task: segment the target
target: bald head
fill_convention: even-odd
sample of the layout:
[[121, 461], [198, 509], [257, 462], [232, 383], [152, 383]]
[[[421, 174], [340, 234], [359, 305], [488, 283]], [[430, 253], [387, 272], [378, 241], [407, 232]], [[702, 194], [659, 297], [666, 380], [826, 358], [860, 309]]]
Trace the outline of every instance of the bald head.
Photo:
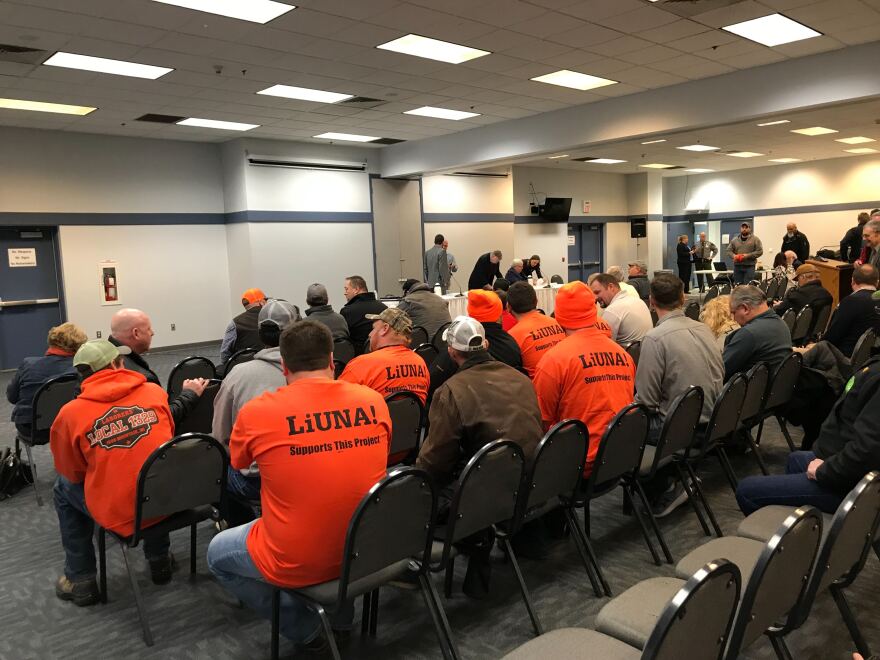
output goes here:
[[121, 344], [129, 347], [134, 353], [143, 353], [149, 350], [154, 332], [152, 330], [150, 318], [141, 310], [130, 308], [126, 308], [118, 311], [111, 319], [111, 336]]

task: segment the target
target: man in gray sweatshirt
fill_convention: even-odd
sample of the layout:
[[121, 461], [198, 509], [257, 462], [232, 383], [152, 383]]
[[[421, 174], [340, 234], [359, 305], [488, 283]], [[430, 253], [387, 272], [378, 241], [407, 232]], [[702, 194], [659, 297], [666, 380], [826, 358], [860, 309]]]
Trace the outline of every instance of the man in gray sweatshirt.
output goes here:
[[733, 280], [735, 284], [748, 284], [755, 276], [756, 261], [763, 253], [762, 241], [753, 234], [749, 224], [743, 223], [741, 227], [741, 233], [733, 238], [728, 245], [727, 253], [734, 263]]

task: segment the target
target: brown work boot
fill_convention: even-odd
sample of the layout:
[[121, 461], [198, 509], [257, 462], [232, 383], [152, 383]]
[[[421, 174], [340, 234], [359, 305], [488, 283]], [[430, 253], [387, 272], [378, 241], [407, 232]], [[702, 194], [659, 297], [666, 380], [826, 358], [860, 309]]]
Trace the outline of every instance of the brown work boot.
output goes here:
[[84, 580], [75, 582], [71, 581], [63, 574], [56, 583], [55, 589], [57, 597], [62, 600], [71, 601], [76, 605], [81, 607], [88, 606], [95, 604], [100, 600], [100, 594], [95, 577]]

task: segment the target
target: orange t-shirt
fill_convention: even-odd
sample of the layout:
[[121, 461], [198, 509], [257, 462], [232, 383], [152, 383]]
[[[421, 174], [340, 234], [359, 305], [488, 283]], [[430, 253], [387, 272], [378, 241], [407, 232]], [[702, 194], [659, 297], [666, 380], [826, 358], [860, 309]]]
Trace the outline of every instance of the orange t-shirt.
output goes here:
[[606, 335], [603, 327], [592, 326], [569, 336], [548, 351], [537, 366], [533, 380], [544, 422], [548, 427], [564, 419], [574, 418], [582, 420], [587, 426], [590, 436], [590, 444], [584, 474], [589, 475], [601, 438], [614, 415], [633, 401], [635, 369], [631, 356]]
[[554, 319], [539, 312], [533, 311], [522, 317], [519, 321], [509, 332], [519, 346], [522, 354], [523, 365], [529, 376], [533, 377], [536, 368], [541, 358], [545, 355], [547, 351], [565, 338], [565, 332]]
[[391, 429], [391, 423], [387, 405], [379, 394], [364, 386], [319, 378], [306, 378], [262, 395], [246, 403], [239, 413], [230, 438], [231, 467], [242, 470], [256, 460], [260, 472], [262, 515], [251, 527], [247, 540], [247, 549], [253, 561], [267, 581], [284, 587], [300, 587], [332, 580], [339, 576], [346, 532], [352, 515], [369, 489], [384, 477]]
[[378, 392], [384, 397], [402, 391], [410, 391], [416, 394], [425, 405], [430, 382], [428, 370], [424, 359], [405, 346], [397, 345], [385, 347], [359, 356], [349, 362], [340, 376], [339, 380], [365, 385]]

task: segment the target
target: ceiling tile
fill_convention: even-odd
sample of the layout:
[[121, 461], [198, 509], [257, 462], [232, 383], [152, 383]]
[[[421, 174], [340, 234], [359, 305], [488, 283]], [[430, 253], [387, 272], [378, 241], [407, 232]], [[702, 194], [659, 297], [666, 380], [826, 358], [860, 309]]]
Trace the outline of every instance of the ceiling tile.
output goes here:
[[739, 38], [730, 33], [717, 30], [711, 30], [709, 31], [675, 40], [667, 45], [681, 51], [694, 53], [705, 49], [719, 46], [737, 41]]
[[481, 0], [477, 2], [471, 2], [456, 12], [473, 20], [499, 27], [508, 27], [540, 16], [546, 13], [546, 9], [522, 2], [518, 0]]
[[638, 50], [629, 53], [625, 53], [618, 56], [619, 59], [634, 64], [649, 64], [666, 60], [682, 55], [679, 51], [660, 45], [654, 45]]
[[637, 9], [624, 13], [600, 19], [595, 19], [595, 22], [607, 27], [630, 33], [644, 31], [674, 22], [679, 18], [675, 15], [658, 7], [644, 5]]
[[595, 22], [601, 19], [635, 10], [646, 6], [641, 0], [586, 0], [559, 10], [565, 13], [589, 21]]
[[525, 21], [511, 25], [509, 29], [540, 38], [545, 38], [552, 35], [580, 28], [586, 25], [586, 22], [578, 19], [569, 15], [556, 12], [548, 12], [535, 18], [531, 18]]
[[773, 13], [773, 11], [753, 0], [745, 0], [691, 16], [693, 20], [706, 25], [717, 28], [761, 17]]
[[525, 59], [537, 61], [542, 60], [546, 57], [550, 57], [563, 54], [573, 49], [571, 47], [544, 40], [525, 38], [522, 44], [508, 50], [504, 53]]
[[622, 33], [594, 24], [588, 23], [583, 26], [569, 31], [552, 35], [549, 40], [576, 48], [587, 49], [598, 44], [607, 43], [621, 37]]
[[708, 27], [690, 20], [678, 20], [647, 30], [638, 32], [637, 36], [657, 43], [666, 44], [672, 41], [697, 34], [707, 31]]
[[311, 36], [331, 36], [346, 29], [358, 26], [359, 23], [350, 19], [323, 13], [304, 8], [297, 8], [296, 10], [285, 13], [272, 21], [272, 27], [276, 29], [287, 30]]
[[627, 35], [604, 43], [584, 46], [585, 49], [608, 56], [614, 56], [625, 53], [629, 53], [639, 49], [643, 49], [655, 45], [650, 42], [639, 38]]

